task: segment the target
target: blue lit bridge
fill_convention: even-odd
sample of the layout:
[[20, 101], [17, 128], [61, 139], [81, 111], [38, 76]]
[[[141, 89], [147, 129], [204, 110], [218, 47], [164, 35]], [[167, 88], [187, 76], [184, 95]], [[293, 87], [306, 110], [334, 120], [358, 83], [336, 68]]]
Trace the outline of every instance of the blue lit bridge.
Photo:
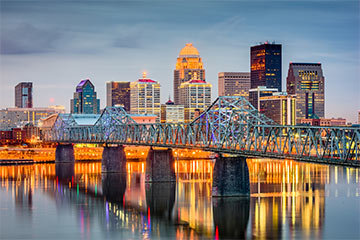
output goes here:
[[[84, 143], [91, 143], [104, 144], [102, 172], [110, 172], [114, 169], [124, 169], [124, 163], [117, 164], [119, 158], [126, 159], [123, 149], [123, 145], [136, 145], [156, 147], [198, 149], [224, 154], [229, 154], [237, 156], [236, 160], [248, 157], [258, 157], [280, 159], [286, 159], [353, 166], [360, 167], [360, 128], [346, 127], [287, 126], [279, 125], [259, 112], [244, 97], [219, 97], [206, 111], [190, 123], [165, 123], [143, 124], [136, 123], [122, 107], [108, 107], [92, 126], [78, 126], [71, 114], [60, 114], [51, 130], [44, 133], [45, 141], [59, 143], [58, 148], [61, 144]], [[248, 182], [248, 174], [246, 161], [230, 161], [231, 158], [220, 157], [216, 161], [214, 169], [213, 195], [227, 195], [221, 190], [227, 186], [232, 186], [234, 182]], [[170, 152], [166, 158], [166, 153], [158, 160], [159, 154], [151, 148], [146, 165], [148, 181], [172, 181], [176, 178], [173, 169], [174, 161]], [[241, 185], [234, 193], [248, 192], [248, 186]], [[164, 173], [163, 169], [170, 169], [171, 175]], [[231, 176], [235, 175], [235, 180], [230, 180], [227, 175]], [[115, 146], [120, 146], [115, 150], [107, 146]], [[230, 195], [234, 195], [233, 189], [229, 189]], [[69, 158], [68, 154], [65, 150], [65, 158]], [[61, 148], [58, 154], [62, 154]]]

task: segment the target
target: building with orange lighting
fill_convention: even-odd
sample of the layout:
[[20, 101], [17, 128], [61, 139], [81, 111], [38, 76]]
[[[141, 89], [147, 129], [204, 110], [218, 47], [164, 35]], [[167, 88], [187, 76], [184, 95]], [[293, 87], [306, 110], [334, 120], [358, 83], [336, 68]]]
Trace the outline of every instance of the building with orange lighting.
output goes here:
[[295, 96], [288, 95], [285, 93], [275, 93], [271, 96], [260, 97], [260, 112], [276, 122], [277, 124], [284, 125], [295, 125], [295, 100], [296, 100]]
[[193, 76], [193, 79], [190, 80], [181, 84], [179, 89], [180, 99], [180, 104], [184, 106], [184, 118], [185, 122], [189, 122], [194, 119], [196, 111], [200, 111], [201, 112], [207, 109], [211, 104], [211, 90], [212, 86], [211, 84], [199, 79], [196, 79], [197, 75], [196, 72]]
[[156, 81], [153, 80], [146, 77], [146, 73], [143, 73], [143, 78], [139, 79], [135, 82], [131, 82], [130, 87], [130, 114], [148, 114], [157, 116], [157, 121], [160, 121], [160, 113], [161, 109], [160, 104], [160, 84]]
[[251, 87], [252, 89], [256, 88], [260, 86], [265, 86], [268, 88], [276, 88], [280, 93], [282, 90], [282, 45], [278, 44], [265, 42], [266, 43], [251, 47], [250, 61], [251, 73]]
[[198, 51], [192, 44], [193, 43], [188, 43], [180, 52], [176, 63], [176, 67], [174, 71], [174, 101], [176, 105], [180, 104], [180, 88], [181, 84], [188, 81], [192, 79], [195, 72], [197, 75], [197, 79], [202, 80], [200, 81], [205, 81], [205, 70], [203, 67], [203, 63]]

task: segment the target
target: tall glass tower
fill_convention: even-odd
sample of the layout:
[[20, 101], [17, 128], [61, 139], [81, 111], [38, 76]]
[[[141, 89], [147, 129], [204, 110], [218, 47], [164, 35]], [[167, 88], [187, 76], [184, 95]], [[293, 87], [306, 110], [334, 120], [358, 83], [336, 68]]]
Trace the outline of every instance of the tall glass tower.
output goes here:
[[251, 90], [260, 86], [264, 86], [268, 88], [276, 88], [280, 93], [282, 90], [282, 79], [281, 81], [282, 73], [281, 75], [282, 69], [282, 48], [281, 44], [271, 44], [267, 42], [263, 44], [251, 47], [251, 54], [250, 58], [251, 70]]
[[86, 114], [99, 114], [100, 112], [100, 100], [96, 98], [97, 96], [94, 85], [93, 85], [89, 79], [84, 79], [78, 84], [76, 88], [76, 92], [74, 93], [74, 97], [71, 101], [71, 113]]

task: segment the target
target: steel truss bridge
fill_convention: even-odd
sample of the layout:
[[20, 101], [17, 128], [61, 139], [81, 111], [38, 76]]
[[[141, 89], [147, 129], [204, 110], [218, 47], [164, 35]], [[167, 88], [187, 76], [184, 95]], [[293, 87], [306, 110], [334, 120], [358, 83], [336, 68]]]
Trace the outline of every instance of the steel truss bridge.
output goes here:
[[144, 124], [136, 123], [122, 107], [107, 107], [93, 126], [79, 126], [70, 114], [59, 114], [51, 130], [45, 131], [44, 137], [45, 141], [63, 143], [87, 143], [108, 144], [135, 145], [176, 148], [199, 149], [207, 151], [240, 155], [247, 157], [257, 157], [289, 159], [356, 166], [360, 166], [360, 128], [350, 127], [285, 126], [279, 125], [259, 112], [243, 97], [219, 97], [206, 111], [190, 123], [160, 123]]

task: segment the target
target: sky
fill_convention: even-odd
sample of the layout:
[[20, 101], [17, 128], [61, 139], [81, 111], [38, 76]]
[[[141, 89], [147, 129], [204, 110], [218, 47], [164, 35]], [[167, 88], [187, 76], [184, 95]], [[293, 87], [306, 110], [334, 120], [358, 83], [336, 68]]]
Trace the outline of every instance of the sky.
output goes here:
[[144, 70], [149, 78], [159, 81], [161, 85], [161, 102], [164, 103], [169, 97], [173, 97], [173, 73], [179, 52], [188, 43], [192, 43], [198, 50], [203, 60], [206, 73], [206, 80], [213, 85], [212, 96], [215, 101], [218, 94], [218, 73], [229, 71], [249, 72], [250, 68], [250, 46], [256, 45], [260, 42], [270, 41], [282, 44], [282, 86], [286, 90], [286, 79], [289, 62], [321, 62], [325, 79], [325, 117], [344, 117], [351, 122], [357, 122], [357, 113], [360, 109], [360, 84], [359, 29], [360, 17], [358, 0], [340, 0], [336, 1], [310, 0], [297, 1], [293, 0], [272, 1], [248, 0], [217, 1], [209, 0], [178, 1], [172, 0], [144, 1], [116, 1], [104, 0], [100, 1], [80, 0], [76, 1], [40, 0], [0, 0], [0, 108], [14, 107], [14, 88], [17, 83], [24, 81], [33, 82], [34, 107], [44, 107], [52, 105], [64, 105], [68, 111], [76, 86], [82, 79], [89, 78], [95, 86], [102, 109], [106, 104], [106, 81], [135, 81], [141, 77]]

